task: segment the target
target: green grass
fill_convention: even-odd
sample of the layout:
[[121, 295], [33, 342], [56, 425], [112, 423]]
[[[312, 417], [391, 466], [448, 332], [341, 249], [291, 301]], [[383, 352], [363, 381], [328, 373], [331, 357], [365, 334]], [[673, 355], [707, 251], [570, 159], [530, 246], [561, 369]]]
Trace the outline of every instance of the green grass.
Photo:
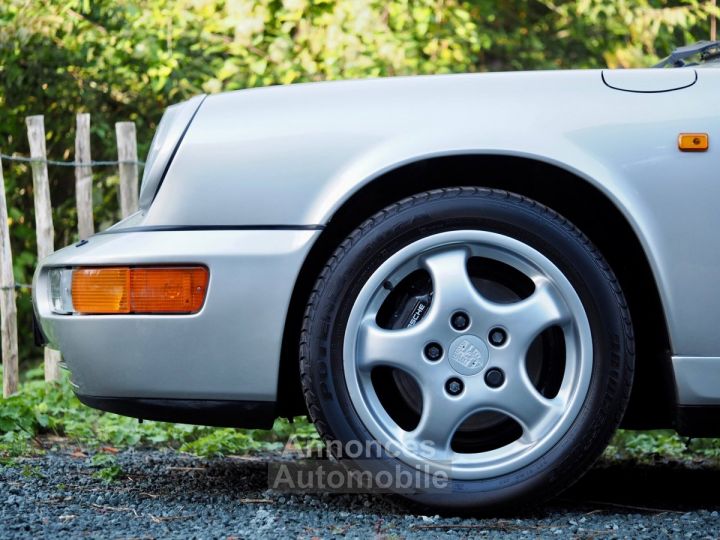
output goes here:
[[[68, 377], [64, 373], [61, 383], [49, 384], [43, 381], [41, 367], [25, 371], [19, 393], [0, 402], [0, 465], [10, 463], [14, 457], [39, 452], [48, 446], [47, 434], [67, 438], [70, 442], [89, 449], [111, 446], [120, 449], [130, 447], [167, 447], [205, 457], [210, 457], [281, 450], [288, 439], [293, 436], [298, 444], [305, 446], [319, 446], [320, 442], [313, 426], [302, 416], [291, 422], [277, 419], [272, 430], [250, 430], [208, 427], [147, 421], [140, 423], [134, 419], [94, 410], [81, 404], [73, 394]], [[627, 459], [648, 462], [666, 459], [720, 461], [720, 439], [698, 439], [688, 442], [670, 430], [643, 432], [619, 430], [605, 453], [607, 459]], [[97, 477], [110, 482], [122, 473], [112, 456], [96, 458], [105, 461], [96, 463]]]
[[605, 457], [611, 459], [631, 459], [646, 463], [651, 463], [661, 460], [708, 461], [720, 465], [720, 439], [707, 438], [703, 439], [689, 439], [680, 437], [677, 433], [671, 430], [640, 431], [618, 430], [605, 452]]
[[110, 453], [96, 453], [92, 458], [92, 466], [97, 469], [92, 476], [107, 483], [110, 483], [118, 479], [122, 476], [123, 472], [114, 455]]

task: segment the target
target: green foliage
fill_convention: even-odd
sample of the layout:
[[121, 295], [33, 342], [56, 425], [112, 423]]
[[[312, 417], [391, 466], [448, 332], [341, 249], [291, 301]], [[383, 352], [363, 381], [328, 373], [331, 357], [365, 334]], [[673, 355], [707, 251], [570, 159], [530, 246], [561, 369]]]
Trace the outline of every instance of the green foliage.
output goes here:
[[41, 479], [45, 478], [38, 466], [24, 465], [22, 469], [21, 474], [24, 478], [30, 478]]
[[121, 478], [123, 472], [121, 468], [117, 465], [109, 465], [104, 467], [103, 467], [93, 473], [92, 477], [96, 479], [101, 480], [106, 483], [111, 483]]
[[[0, 457], [8, 458], [29, 453], [37, 449], [37, 436], [49, 434], [64, 436], [77, 443], [90, 448], [108, 445], [113, 447], [146, 446], [175, 448], [207, 457], [263, 451], [279, 450], [290, 437], [303, 444], [312, 445], [318, 443], [318, 437], [312, 425], [307, 423], [304, 418], [298, 418], [293, 424], [283, 420], [277, 420], [272, 431], [224, 429], [146, 421], [141, 423], [134, 419], [97, 411], [81, 404], [73, 394], [68, 378], [64, 376], [59, 384], [47, 384], [42, 379], [42, 370], [35, 368], [27, 371], [19, 393], [6, 399], [0, 400]], [[93, 464], [104, 470], [112, 467], [113, 456], [100, 453], [93, 458]], [[104, 471], [97, 474], [110, 475], [113, 471]]]
[[106, 453], [96, 453], [92, 459], [92, 466], [97, 469], [92, 476], [107, 483], [110, 483], [118, 479], [122, 476], [123, 472], [114, 455]]
[[208, 457], [228, 455], [228, 454], [249, 452], [263, 450], [280, 450], [283, 446], [283, 442], [269, 442], [256, 440], [251, 430], [217, 430], [200, 439], [183, 444], [182, 450], [191, 453]]
[[617, 459], [633, 459], [641, 462], [670, 459], [682, 460], [693, 459], [717, 461], [720, 457], [720, 439], [694, 439], [690, 440], [681, 438], [676, 432], [668, 430], [661, 430], [645, 432], [638, 432], [619, 430], [616, 434], [605, 453], [606, 457]]

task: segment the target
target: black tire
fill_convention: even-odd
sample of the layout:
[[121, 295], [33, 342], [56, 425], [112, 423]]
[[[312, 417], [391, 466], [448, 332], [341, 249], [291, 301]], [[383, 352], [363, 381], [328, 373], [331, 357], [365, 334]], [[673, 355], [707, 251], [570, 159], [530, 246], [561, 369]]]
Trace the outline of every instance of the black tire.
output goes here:
[[[631, 321], [624, 297], [616, 278], [601, 254], [575, 226], [552, 210], [522, 196], [502, 191], [468, 187], [458, 187], [424, 192], [391, 205], [368, 219], [348, 236], [332, 255], [317, 280], [305, 312], [300, 345], [301, 381], [310, 416], [321, 436], [328, 441], [369, 441], [374, 439], [360, 420], [350, 400], [343, 371], [343, 340], [347, 321], [355, 299], [366, 280], [389, 256], [416, 240], [438, 232], [465, 229], [492, 231], [517, 239], [539, 251], [559, 268], [575, 289], [586, 312], [592, 335], [593, 364], [589, 389], [579, 413], [564, 436], [541, 457], [518, 470], [493, 478], [474, 480], [452, 480], [444, 490], [422, 489], [404, 496], [420, 504], [450, 509], [480, 509], [535, 504], [557, 494], [579, 479], [603, 451], [621, 420], [630, 394], [634, 364], [634, 342]], [[396, 470], [406, 464], [384, 454], [377, 464], [378, 469]]]

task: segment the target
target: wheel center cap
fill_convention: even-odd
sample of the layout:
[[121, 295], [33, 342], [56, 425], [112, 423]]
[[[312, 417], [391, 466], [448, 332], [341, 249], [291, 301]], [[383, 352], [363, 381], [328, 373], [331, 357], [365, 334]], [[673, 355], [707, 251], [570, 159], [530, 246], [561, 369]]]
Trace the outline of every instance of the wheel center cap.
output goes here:
[[449, 350], [449, 362], [453, 369], [460, 374], [465, 375], [475, 375], [484, 369], [488, 362], [489, 352], [487, 347], [483, 340], [473, 335], [466, 335], [456, 338], [452, 343]]

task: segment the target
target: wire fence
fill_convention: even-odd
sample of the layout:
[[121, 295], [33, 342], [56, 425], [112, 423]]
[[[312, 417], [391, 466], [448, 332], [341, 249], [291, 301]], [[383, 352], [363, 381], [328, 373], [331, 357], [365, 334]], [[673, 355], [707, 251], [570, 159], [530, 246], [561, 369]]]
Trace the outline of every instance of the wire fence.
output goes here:
[[68, 167], [94, 167], [117, 166], [123, 164], [136, 165], [144, 168], [145, 162], [136, 160], [105, 160], [85, 162], [71, 161], [64, 161], [13, 155], [9, 155], [0, 153], [0, 159], [8, 161], [28, 163], [42, 163], [53, 166]]
[[[139, 168], [146, 164], [137, 157], [136, 126], [131, 122], [119, 122], [115, 124], [118, 155], [117, 160], [92, 160], [90, 148], [90, 113], [76, 114], [75, 155], [73, 161], [48, 159], [46, 153], [46, 139], [43, 115], [27, 116], [26, 122], [30, 156], [0, 153], [0, 321], [2, 328], [1, 352], [3, 368], [3, 396], [7, 397], [17, 391], [18, 386], [17, 291], [28, 293], [32, 288], [32, 283], [16, 283], [14, 279], [7, 203], [2, 162], [26, 163], [31, 165], [38, 259], [42, 259], [54, 252], [54, 231], [48, 167], [75, 168], [75, 194], [77, 213], [77, 230], [79, 238], [84, 239], [95, 234], [93, 210], [93, 179], [91, 169], [95, 167], [117, 167], [119, 178], [118, 191], [121, 217], [125, 218], [137, 210], [139, 190]], [[60, 352], [45, 347], [44, 356], [45, 379], [52, 382], [59, 379]]]
[[[11, 155], [0, 153], [0, 160], [25, 163], [43, 163], [47, 165], [54, 166], [77, 168], [78, 167], [116, 167], [122, 164], [135, 165], [143, 168], [146, 162], [137, 160], [92, 160], [89, 162], [67, 161], [27, 157], [28, 156]], [[25, 289], [33, 289], [31, 284], [17, 283], [13, 286], [1, 286], [0, 290]]]

